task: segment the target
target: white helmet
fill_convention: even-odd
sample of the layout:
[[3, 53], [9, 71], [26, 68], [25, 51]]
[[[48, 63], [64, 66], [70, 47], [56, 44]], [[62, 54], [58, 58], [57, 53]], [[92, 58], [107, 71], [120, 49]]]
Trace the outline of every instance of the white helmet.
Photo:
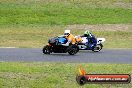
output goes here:
[[69, 35], [70, 34], [70, 30], [65, 30], [64, 33], [64, 35]]

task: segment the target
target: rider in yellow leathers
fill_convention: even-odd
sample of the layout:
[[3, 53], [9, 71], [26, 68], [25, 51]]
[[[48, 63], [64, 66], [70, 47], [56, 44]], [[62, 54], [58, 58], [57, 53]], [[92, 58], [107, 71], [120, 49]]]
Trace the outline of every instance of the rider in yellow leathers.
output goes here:
[[64, 45], [68, 46], [70, 44], [75, 44], [76, 42], [75, 38], [70, 32], [70, 30], [65, 30], [64, 33], [65, 38], [69, 41], [65, 44]]

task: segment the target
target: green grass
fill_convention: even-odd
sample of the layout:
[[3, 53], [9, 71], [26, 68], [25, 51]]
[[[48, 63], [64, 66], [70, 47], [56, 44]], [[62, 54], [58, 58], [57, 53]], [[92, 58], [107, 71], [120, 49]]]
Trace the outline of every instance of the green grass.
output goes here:
[[[1, 62], [0, 65], [0, 87], [3, 88], [42, 88], [79, 88], [80, 86], [77, 84], [75, 78], [78, 71], [77, 72], [77, 67], [81, 65], [85, 69], [87, 73], [92, 74], [92, 73], [99, 74], [132, 74], [132, 65], [130, 64], [99, 64], [79, 63], [54, 63], [36, 62], [27, 63], [25, 62]], [[130, 84], [89, 84], [82, 86], [81, 87], [84, 88], [118, 88], [116, 87], [122, 88], [126, 87], [127, 88], [131, 88], [132, 86], [131, 82]]]
[[[128, 7], [131, 6], [126, 4], [132, 4], [132, 1], [128, 0], [98, 0], [47, 0], [0, 0], [0, 47], [43, 47], [44, 44], [47, 44], [47, 40], [51, 37], [53, 37], [58, 35], [63, 34], [64, 29], [67, 25], [78, 24], [131, 24], [132, 22], [132, 9]], [[109, 32], [103, 31], [99, 32], [97, 31], [93, 31], [94, 35], [98, 37], [105, 37], [106, 39], [105, 48], [132, 48], [132, 43], [131, 45], [132, 39], [132, 32], [120, 32], [122, 31], [116, 32]], [[84, 30], [79, 30], [79, 31], [75, 29], [76, 30], [72, 30], [73, 34], [80, 35], [82, 35]], [[125, 6], [120, 5], [116, 7], [115, 3], [121, 3]]]
[[[16, 28], [12, 27], [8, 28], [9, 27], [5, 28], [6, 27], [0, 28], [0, 47], [29, 47], [33, 48], [35, 47], [39, 48], [37, 47], [42, 47], [47, 44], [49, 38], [57, 36], [62, 35], [64, 31], [64, 27], [56, 26], [52, 27], [49, 26], [45, 27], [14, 27]], [[108, 31], [110, 32], [106, 31], [90, 31], [97, 37], [102, 37], [106, 38], [106, 42], [104, 44], [104, 48], [132, 48], [132, 32], [126, 31]], [[85, 30], [74, 29], [72, 30], [71, 31], [74, 36], [77, 35], [83, 35], [83, 34]]]
[[[10, 0], [12, 1], [1, 1], [0, 6], [0, 26], [5, 25], [25, 25], [23, 26], [32, 25], [60, 25], [79, 24], [121, 24], [119, 23], [127, 24], [132, 23], [132, 9], [119, 7], [117, 8], [113, 7], [109, 7], [107, 5], [108, 3], [111, 4], [116, 2], [116, 0], [105, 1], [105, 0], [100, 1], [98, 0], [84, 0], [86, 1], [80, 0], [75, 0], [74, 2], [71, 0], [66, 0], [60, 1], [54, 0], [56, 1], [51, 0], [51, 2], [45, 0], [36, 2], [32, 0], [25, 0], [25, 2], [22, 2], [22, 0], [19, 1], [15, 0]], [[127, 1], [129, 0], [126, 0], [122, 3], [132, 3]], [[95, 5], [96, 6], [91, 6], [91, 5]], [[105, 6], [106, 5], [107, 7], [102, 7]], [[102, 3], [102, 6], [100, 4]], [[105, 2], [103, 3], [101, 2]], [[85, 3], [86, 2], [88, 3]]]

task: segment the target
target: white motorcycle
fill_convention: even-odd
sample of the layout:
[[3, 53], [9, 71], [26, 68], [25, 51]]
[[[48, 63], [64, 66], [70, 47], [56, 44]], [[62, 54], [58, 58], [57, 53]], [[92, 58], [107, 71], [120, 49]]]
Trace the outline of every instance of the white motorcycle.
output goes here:
[[99, 52], [103, 47], [103, 44], [101, 43], [105, 42], [105, 38], [96, 38], [97, 42], [96, 44], [91, 44], [87, 43], [89, 42], [87, 38], [88, 37], [84, 37], [76, 36], [75, 38], [78, 39], [80, 37], [81, 39], [82, 40], [78, 41], [77, 45], [79, 46], [79, 50], [91, 50], [95, 52]]

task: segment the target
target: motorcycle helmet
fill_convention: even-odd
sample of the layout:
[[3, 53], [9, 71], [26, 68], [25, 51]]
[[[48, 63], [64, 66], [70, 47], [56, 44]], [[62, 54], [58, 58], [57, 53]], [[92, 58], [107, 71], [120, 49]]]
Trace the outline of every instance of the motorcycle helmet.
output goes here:
[[66, 36], [70, 34], [70, 30], [65, 30], [64, 32], [64, 36], [65, 34]]
[[86, 37], [90, 35], [90, 30], [89, 32], [88, 30], [84, 32], [84, 36]]

